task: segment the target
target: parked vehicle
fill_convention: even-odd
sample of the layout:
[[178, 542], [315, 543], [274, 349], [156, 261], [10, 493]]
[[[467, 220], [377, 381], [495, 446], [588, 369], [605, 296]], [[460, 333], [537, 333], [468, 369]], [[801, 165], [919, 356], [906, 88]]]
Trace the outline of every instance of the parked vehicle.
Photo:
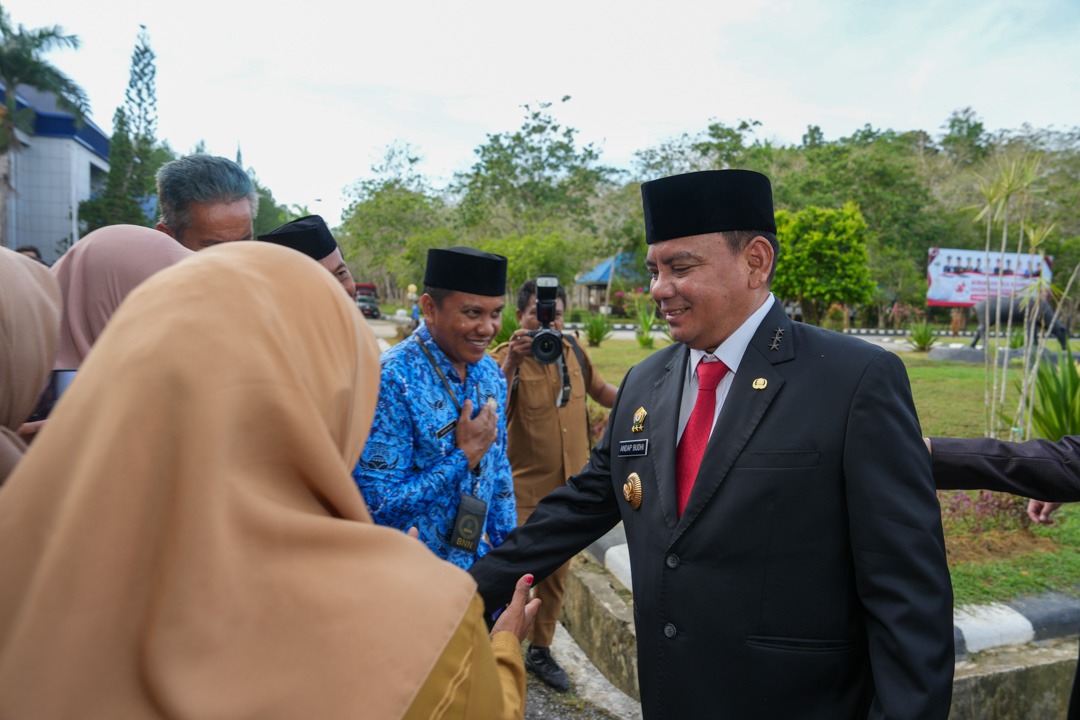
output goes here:
[[356, 283], [356, 304], [366, 318], [378, 319], [381, 318], [381, 312], [379, 308], [376, 287], [374, 284], [361, 283]]

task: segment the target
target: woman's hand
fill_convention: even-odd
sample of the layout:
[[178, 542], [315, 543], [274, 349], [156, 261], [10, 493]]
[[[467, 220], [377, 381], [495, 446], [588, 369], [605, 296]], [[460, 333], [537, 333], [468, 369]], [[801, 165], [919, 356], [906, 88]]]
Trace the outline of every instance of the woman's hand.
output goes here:
[[529, 594], [533, 581], [533, 575], [529, 574], [521, 577], [517, 582], [512, 600], [495, 622], [491, 632], [492, 637], [496, 632], [507, 631], [511, 632], [517, 637], [519, 642], [523, 642], [532, 625], [541, 602], [539, 598], [529, 599]]

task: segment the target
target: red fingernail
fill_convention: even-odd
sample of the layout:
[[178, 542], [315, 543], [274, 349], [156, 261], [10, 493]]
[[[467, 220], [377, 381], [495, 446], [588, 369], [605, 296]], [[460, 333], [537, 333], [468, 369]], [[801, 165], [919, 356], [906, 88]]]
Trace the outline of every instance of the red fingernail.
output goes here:
[[528, 585], [532, 585], [534, 578], [532, 574], [526, 576], [526, 582]]

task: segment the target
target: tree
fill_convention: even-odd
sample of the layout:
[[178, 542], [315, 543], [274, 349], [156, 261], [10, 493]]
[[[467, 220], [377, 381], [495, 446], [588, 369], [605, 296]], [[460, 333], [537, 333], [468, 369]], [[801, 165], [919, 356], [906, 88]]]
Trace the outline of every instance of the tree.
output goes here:
[[536, 108], [526, 105], [526, 118], [521, 128], [515, 132], [487, 135], [487, 142], [474, 151], [478, 159], [469, 171], [457, 175], [455, 189], [463, 196], [459, 208], [463, 223], [482, 237], [497, 237], [510, 234], [526, 234], [542, 226], [563, 225], [587, 232], [595, 230], [590, 214], [591, 203], [615, 174], [614, 169], [599, 164], [600, 151], [591, 144], [579, 148], [576, 142], [577, 130], [561, 125], [547, 112], [552, 103], [542, 103]]
[[79, 206], [79, 218], [83, 235], [105, 226], [116, 224], [150, 225], [151, 221], [138, 200], [146, 195], [135, 188], [131, 171], [135, 155], [126, 114], [123, 108], [117, 108], [113, 122], [113, 133], [110, 139], [110, 167], [107, 177], [105, 189], [97, 196], [81, 202]]
[[143, 196], [152, 194], [155, 190], [155, 174], [158, 166], [154, 165], [155, 156], [157, 115], [156, 100], [156, 56], [149, 44], [149, 37], [145, 26], [141, 25], [131, 60], [128, 86], [125, 93], [125, 110], [131, 131], [134, 157], [131, 173], [132, 179], [131, 188]]
[[833, 304], [848, 306], [866, 303], [873, 299], [875, 288], [870, 276], [867, 246], [869, 234], [866, 222], [855, 203], [846, 203], [841, 209], [832, 209], [812, 206], [794, 213], [783, 210], [776, 212], [777, 232], [781, 242], [780, 257], [772, 287], [774, 293], [783, 299], [797, 301], [801, 306], [804, 317], [809, 323], [818, 324], [826, 310]]
[[971, 107], [966, 107], [952, 113], [942, 128], [947, 131], [942, 138], [941, 145], [947, 156], [957, 165], [970, 165], [986, 156], [988, 136], [982, 123], [977, 117]]
[[356, 182], [350, 192], [355, 200], [344, 213], [338, 242], [357, 279], [380, 284], [384, 298], [399, 296], [398, 289], [422, 280], [428, 248], [455, 245], [456, 236], [451, 230], [452, 218], [443, 200], [429, 186], [416, 169], [422, 158], [408, 143], [395, 142], [388, 147], [382, 163], [371, 168], [375, 177]]
[[156, 145], [156, 116], [155, 55], [149, 46], [149, 39], [145, 26], [141, 26], [132, 55], [124, 107], [118, 108], [114, 116], [114, 129], [110, 140], [109, 171], [105, 189], [100, 195], [80, 203], [79, 216], [84, 234], [106, 225], [124, 223], [150, 226], [154, 221], [142, 208], [155, 192], [155, 174], [160, 165], [172, 158], [170, 151], [163, 152]]
[[33, 131], [36, 113], [32, 107], [18, 107], [17, 90], [21, 84], [55, 95], [59, 106], [72, 114], [81, 123], [89, 112], [89, 102], [83, 89], [60, 70], [44, 59], [44, 54], [55, 48], [79, 48], [79, 38], [74, 35], [66, 35], [60, 26], [28, 29], [21, 25], [14, 27], [6, 11], [0, 8], [0, 80], [4, 87], [4, 106], [0, 114], [0, 245], [6, 245], [7, 219], [7, 198], [11, 188], [10, 167], [10, 153], [19, 151], [22, 146], [16, 131], [31, 135]]
[[277, 203], [270, 189], [260, 183], [255, 174], [253, 169], [249, 168], [247, 171], [258, 197], [257, 213], [253, 223], [255, 237], [271, 232], [292, 219], [292, 214], [286, 206]]

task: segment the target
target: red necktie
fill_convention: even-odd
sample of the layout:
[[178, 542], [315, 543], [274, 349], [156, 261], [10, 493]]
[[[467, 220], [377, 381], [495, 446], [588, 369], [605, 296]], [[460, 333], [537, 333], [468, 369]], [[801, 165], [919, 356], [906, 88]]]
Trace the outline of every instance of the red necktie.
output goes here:
[[702, 458], [710, 436], [715, 412], [716, 388], [729, 369], [722, 361], [708, 362], [703, 360], [698, 362], [697, 371], [699, 386], [694, 407], [677, 448], [676, 463], [677, 501], [678, 515], [682, 515], [699, 470]]

